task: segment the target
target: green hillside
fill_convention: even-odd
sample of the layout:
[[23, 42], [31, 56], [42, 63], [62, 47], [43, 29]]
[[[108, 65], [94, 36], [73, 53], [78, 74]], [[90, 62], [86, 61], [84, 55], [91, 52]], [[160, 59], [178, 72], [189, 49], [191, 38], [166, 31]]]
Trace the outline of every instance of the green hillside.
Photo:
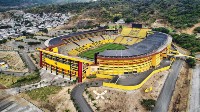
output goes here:
[[35, 8], [29, 9], [28, 12], [32, 12], [36, 13], [43, 12], [68, 12], [68, 11], [81, 14], [85, 12], [88, 12], [86, 16], [89, 17], [98, 19], [101, 21], [115, 21], [121, 18], [125, 18], [126, 22], [130, 22], [134, 21], [138, 22], [142, 22], [145, 24], [149, 24], [155, 21], [155, 19], [163, 19], [167, 22], [168, 22], [173, 26], [176, 28], [185, 28], [193, 26], [195, 23], [199, 22], [200, 13], [200, 1], [198, 0], [106, 0], [108, 1], [103, 1], [87, 3], [73, 3], [61, 5], [57, 5], [43, 6]]

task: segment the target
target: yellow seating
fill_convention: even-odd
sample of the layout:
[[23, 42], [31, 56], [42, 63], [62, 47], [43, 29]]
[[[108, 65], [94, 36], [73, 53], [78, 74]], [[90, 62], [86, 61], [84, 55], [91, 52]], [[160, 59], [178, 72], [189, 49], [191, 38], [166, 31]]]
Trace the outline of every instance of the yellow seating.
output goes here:
[[137, 36], [140, 38], [142, 38], [146, 37], [148, 31], [150, 31], [150, 29], [141, 29]]
[[125, 37], [121, 40], [121, 42], [119, 43], [123, 44], [127, 44], [127, 39], [129, 38]]
[[132, 38], [132, 41], [130, 41], [126, 44], [131, 45], [135, 44], [138, 39], [139, 38]]
[[123, 37], [120, 36], [118, 37], [114, 40], [114, 43], [120, 43], [123, 38]]
[[129, 34], [129, 36], [135, 37], [139, 37], [137, 36], [140, 30], [141, 29], [133, 28]]
[[121, 34], [121, 35], [128, 36], [130, 33], [132, 29], [133, 28], [123, 28]]
[[141, 42], [143, 39], [138, 38], [136, 42], [135, 43]]

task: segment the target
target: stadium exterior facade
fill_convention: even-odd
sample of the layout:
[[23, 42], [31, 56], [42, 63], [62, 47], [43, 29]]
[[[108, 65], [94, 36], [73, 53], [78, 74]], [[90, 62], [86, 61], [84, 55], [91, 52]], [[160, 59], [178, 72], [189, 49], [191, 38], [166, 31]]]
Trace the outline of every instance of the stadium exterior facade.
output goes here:
[[[38, 49], [40, 52], [40, 67], [44, 68], [52, 72], [54, 71], [57, 75], [61, 74], [64, 76], [69, 76], [71, 80], [71, 78], [78, 77], [78, 81], [81, 82], [87, 77], [91, 75], [97, 75], [108, 76], [128, 74], [138, 73], [146, 71], [150, 69], [150, 68], [154, 68], [158, 67], [162, 60], [167, 57], [170, 51], [172, 40], [171, 36], [163, 33], [157, 32], [153, 32], [149, 29], [141, 28], [123, 28], [123, 30], [119, 32], [118, 30], [105, 30], [103, 29], [71, 34], [66, 36], [59, 37], [48, 40], [48, 46], [43, 49]], [[126, 45], [127, 49], [123, 50], [106, 50], [102, 52], [95, 54], [94, 60], [82, 58], [77, 56], [82, 52], [84, 52], [90, 49], [93, 49], [107, 43], [113, 43]]]

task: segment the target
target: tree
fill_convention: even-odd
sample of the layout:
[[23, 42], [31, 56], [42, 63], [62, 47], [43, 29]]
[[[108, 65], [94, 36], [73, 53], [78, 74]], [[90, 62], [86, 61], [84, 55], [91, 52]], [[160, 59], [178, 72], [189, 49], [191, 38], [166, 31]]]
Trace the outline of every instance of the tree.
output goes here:
[[46, 28], [42, 29], [39, 31], [46, 33], [48, 33], [48, 29]]
[[0, 39], [0, 44], [6, 43], [8, 41], [5, 39], [1, 40]]
[[77, 28], [73, 28], [72, 31], [73, 32], [77, 32]]
[[17, 47], [20, 49], [24, 49], [24, 46], [20, 45]]
[[126, 18], [125, 23], [130, 23], [135, 21], [131, 18]]
[[200, 27], [196, 27], [194, 30], [194, 33], [200, 33]]
[[147, 109], [146, 110], [150, 111], [153, 110], [153, 109], [155, 106], [156, 101], [152, 99], [142, 99], [141, 104], [143, 106]]
[[187, 60], [186, 58], [186, 62], [190, 68], [194, 68], [196, 65], [196, 60], [192, 58], [188, 58]]
[[68, 89], [68, 94], [72, 93], [71, 92], [71, 89]]
[[170, 31], [166, 28], [162, 27], [158, 27], [160, 28], [155, 28], [151, 30], [161, 32], [168, 34], [169, 34]]
[[120, 18], [119, 16], [115, 16], [113, 19], [113, 22], [117, 22]]
[[70, 110], [68, 109], [66, 110], [64, 111], [66, 112], [70, 112]]

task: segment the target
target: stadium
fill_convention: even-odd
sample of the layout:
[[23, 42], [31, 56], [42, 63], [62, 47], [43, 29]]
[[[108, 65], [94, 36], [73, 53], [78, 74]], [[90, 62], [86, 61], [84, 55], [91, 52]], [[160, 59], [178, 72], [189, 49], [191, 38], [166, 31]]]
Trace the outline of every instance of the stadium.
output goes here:
[[75, 33], [50, 39], [45, 42], [46, 48], [41, 49], [37, 48], [40, 53], [40, 67], [51, 71], [56, 73], [56, 75], [63, 75], [63, 77], [69, 77], [70, 80], [76, 78], [80, 82], [84, 81], [86, 78], [94, 75], [100, 78], [109, 78], [115, 76], [130, 74], [140, 74], [151, 70], [156, 69], [162, 66], [163, 60], [167, 59], [171, 49], [172, 37], [166, 34], [158, 32], [154, 32], [147, 28], [142, 28], [142, 25], [138, 24], [133, 24], [132, 27], [125, 27], [121, 30], [115, 30], [101, 29]]

